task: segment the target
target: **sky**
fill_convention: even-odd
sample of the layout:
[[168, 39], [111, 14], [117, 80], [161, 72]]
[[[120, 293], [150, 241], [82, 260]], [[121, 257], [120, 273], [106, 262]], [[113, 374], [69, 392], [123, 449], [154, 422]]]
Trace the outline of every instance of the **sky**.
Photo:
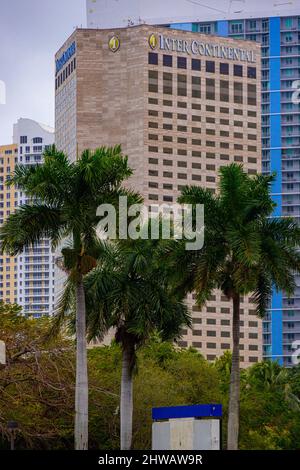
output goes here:
[[0, 89], [2, 80], [6, 86], [6, 104], [0, 104], [0, 145], [12, 143], [13, 124], [21, 117], [29, 118], [54, 127], [54, 55], [76, 26], [81, 27], [86, 27], [86, 17], [85, 0], [0, 0]]

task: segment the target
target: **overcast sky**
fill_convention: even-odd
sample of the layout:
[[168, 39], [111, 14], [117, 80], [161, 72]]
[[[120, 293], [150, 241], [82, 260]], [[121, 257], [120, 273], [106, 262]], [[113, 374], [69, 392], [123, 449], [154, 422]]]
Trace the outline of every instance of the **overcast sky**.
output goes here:
[[12, 127], [19, 117], [31, 118], [40, 122], [54, 126], [54, 54], [72, 32], [75, 26], [86, 26], [86, 19], [85, 0], [0, 0], [0, 81], [5, 81], [7, 93], [5, 105], [0, 104], [0, 145], [12, 143]]

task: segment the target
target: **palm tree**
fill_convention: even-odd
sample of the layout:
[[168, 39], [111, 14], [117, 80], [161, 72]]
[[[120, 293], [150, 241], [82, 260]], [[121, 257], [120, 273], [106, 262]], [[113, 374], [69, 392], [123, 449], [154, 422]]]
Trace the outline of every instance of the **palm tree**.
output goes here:
[[159, 241], [140, 240], [120, 242], [108, 246], [106, 256], [102, 256], [98, 265], [85, 279], [85, 286], [87, 294], [87, 320], [89, 339], [102, 337], [110, 328], [115, 328], [115, 341], [121, 345], [122, 353], [122, 368], [120, 410], [121, 426], [121, 450], [131, 450], [132, 442], [133, 393], [133, 374], [136, 364], [136, 352], [149, 338], [156, 331], [160, 332], [160, 337], [164, 340], [173, 340], [179, 337], [183, 326], [190, 325], [190, 317], [185, 304], [172, 289], [164, 266], [159, 261]]
[[231, 369], [228, 426], [228, 449], [234, 450], [238, 448], [240, 377], [239, 363], [240, 329], [240, 308], [241, 296], [251, 294], [257, 306], [257, 314], [262, 317], [266, 314], [273, 288], [286, 291], [289, 296], [295, 289], [294, 272], [300, 272], [300, 255], [298, 249], [300, 242], [300, 229], [290, 218], [271, 218], [275, 206], [270, 195], [270, 187], [275, 177], [258, 175], [254, 177], [248, 176], [239, 165], [232, 164], [220, 169], [219, 193], [215, 196], [207, 189], [196, 187], [185, 187], [179, 199], [179, 203], [192, 204], [204, 204], [205, 216], [205, 239], [203, 249], [196, 251], [186, 251], [183, 243], [178, 243], [174, 253], [169, 253], [171, 261], [175, 262], [176, 270], [176, 281], [179, 288], [186, 292], [196, 291], [197, 304], [204, 305], [214, 289], [220, 289], [233, 304], [232, 336], [233, 344]]
[[[76, 294], [76, 362], [75, 421], [75, 449], [85, 451], [88, 447], [88, 385], [86, 339], [86, 307], [83, 277], [96, 266], [96, 261], [102, 248], [96, 234], [96, 230], [99, 219], [96, 214], [98, 206], [102, 203], [112, 202], [116, 203], [119, 195], [125, 193], [120, 184], [132, 174], [126, 158], [122, 155], [120, 147], [110, 148], [100, 148], [93, 152], [86, 150], [78, 161], [71, 163], [65, 155], [53, 146], [44, 153], [44, 164], [37, 166], [17, 166], [10, 183], [16, 185], [31, 198], [33, 204], [20, 206], [8, 219], [0, 229], [1, 252], [15, 255], [21, 252], [25, 246], [32, 246], [43, 237], [50, 238], [54, 247], [58, 247], [65, 239], [70, 240], [62, 250], [63, 265], [68, 274], [67, 291], [63, 293], [59, 308], [67, 307], [68, 291], [73, 289]], [[134, 194], [128, 193], [131, 198], [136, 199]]]
[[291, 378], [292, 373], [290, 369], [281, 366], [275, 361], [266, 360], [265, 362], [255, 364], [245, 372], [245, 378], [248, 386], [258, 389], [274, 391], [278, 390], [283, 393], [284, 399], [288, 406], [295, 411], [298, 412], [300, 408], [300, 400], [293, 391], [293, 386]]

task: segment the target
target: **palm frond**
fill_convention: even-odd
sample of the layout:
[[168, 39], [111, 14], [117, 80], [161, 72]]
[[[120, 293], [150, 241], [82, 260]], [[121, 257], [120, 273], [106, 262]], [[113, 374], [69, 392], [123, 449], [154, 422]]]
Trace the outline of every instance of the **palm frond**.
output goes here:
[[62, 234], [61, 231], [64, 227], [64, 223], [61, 219], [61, 210], [43, 204], [37, 203], [34, 205], [22, 205], [7, 219], [0, 229], [0, 235], [1, 253], [5, 252], [14, 255], [21, 253], [25, 246], [31, 246], [38, 242], [43, 238], [49, 238], [54, 242], [58, 242]]

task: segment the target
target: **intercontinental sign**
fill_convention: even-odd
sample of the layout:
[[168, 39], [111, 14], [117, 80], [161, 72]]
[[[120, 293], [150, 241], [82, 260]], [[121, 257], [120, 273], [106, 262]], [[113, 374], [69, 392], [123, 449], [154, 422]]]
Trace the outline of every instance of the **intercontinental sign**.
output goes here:
[[241, 48], [227, 46], [220, 44], [210, 43], [194, 40], [186, 40], [168, 37], [161, 34], [157, 37], [154, 33], [149, 37], [149, 44], [152, 49], [156, 49], [158, 46], [160, 50], [182, 53], [185, 53], [189, 55], [196, 55], [238, 61], [244, 61], [252, 63], [256, 62], [255, 51]]

